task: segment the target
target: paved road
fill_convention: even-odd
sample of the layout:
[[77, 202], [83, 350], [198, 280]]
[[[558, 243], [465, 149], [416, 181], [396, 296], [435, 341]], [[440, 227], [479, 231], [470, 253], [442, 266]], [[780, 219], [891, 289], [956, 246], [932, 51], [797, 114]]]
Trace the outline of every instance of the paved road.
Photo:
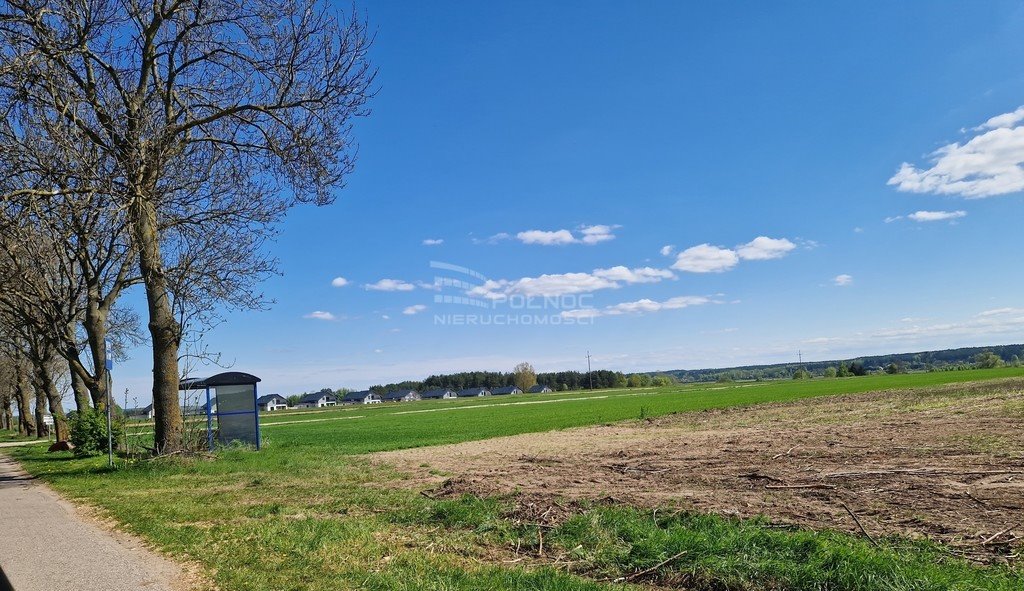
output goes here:
[[24, 473], [19, 465], [0, 453], [0, 567], [15, 591], [179, 591], [185, 587], [179, 582], [181, 574], [178, 566], [146, 549], [136, 540], [122, 534], [112, 534], [79, 515], [74, 507], [48, 488]]
[[15, 447], [31, 445], [46, 444], [52, 444], [52, 442], [44, 439], [45, 440], [30, 440], [20, 441], [0, 442], [0, 448], [11, 447]]

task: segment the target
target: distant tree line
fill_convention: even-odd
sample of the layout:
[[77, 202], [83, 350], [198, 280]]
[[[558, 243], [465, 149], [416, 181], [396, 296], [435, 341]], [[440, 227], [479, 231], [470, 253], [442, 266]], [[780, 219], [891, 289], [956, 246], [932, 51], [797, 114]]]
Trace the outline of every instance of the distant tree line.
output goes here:
[[1024, 345], [1005, 345], [988, 347], [978, 347], [861, 357], [852, 359], [797, 363], [791, 363], [691, 370], [674, 370], [651, 375], [669, 375], [681, 382], [719, 382], [819, 377], [841, 377], [865, 375], [872, 373], [886, 373], [893, 374], [930, 371], [950, 371], [979, 368], [993, 368], [1006, 365], [1019, 366], [1024, 358]]
[[[546, 386], [555, 391], [619, 388], [660, 387], [682, 382], [725, 382], [779, 379], [840, 378], [884, 373], [893, 374], [927, 371], [948, 371], [1021, 365], [1024, 354], [1024, 345], [1000, 346], [863, 357], [858, 359], [697, 370], [678, 370], [663, 372], [626, 373], [608, 370], [597, 370], [590, 372], [571, 371], [536, 373], [530, 363], [521, 363], [510, 372], [479, 371], [432, 375], [421, 381], [414, 380], [374, 385], [369, 390], [380, 395], [397, 390], [412, 390], [423, 391], [442, 388], [457, 390], [479, 387], [492, 388], [516, 385], [525, 391], [534, 384]], [[346, 388], [336, 389], [325, 387], [316, 393], [333, 394], [340, 398], [352, 390]], [[302, 395], [286, 396], [293, 406]]]
[[[676, 379], [669, 375], [653, 375], [645, 373], [626, 374], [622, 372], [606, 370], [595, 370], [591, 372], [570, 371], [537, 373], [529, 363], [521, 363], [510, 372], [479, 371], [432, 375], [421, 381], [411, 380], [400, 382], [374, 385], [368, 389], [379, 395], [398, 390], [413, 390], [422, 391], [444, 388], [455, 390], [480, 387], [495, 388], [514, 385], [525, 391], [535, 385], [547, 386], [554, 391], [564, 391], [594, 389], [652, 387], [666, 386], [675, 383]], [[336, 390], [324, 388], [316, 392], [322, 394], [334, 394], [341, 397], [351, 390], [343, 388]], [[302, 395], [286, 396], [290, 404], [296, 404]]]

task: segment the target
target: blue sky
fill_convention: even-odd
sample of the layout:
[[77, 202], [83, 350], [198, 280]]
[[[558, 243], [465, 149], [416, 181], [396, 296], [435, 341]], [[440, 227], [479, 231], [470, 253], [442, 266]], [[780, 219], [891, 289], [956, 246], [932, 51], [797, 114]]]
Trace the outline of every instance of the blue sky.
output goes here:
[[[518, 361], [530, 361], [540, 370], [585, 369], [588, 348], [597, 368], [631, 371], [719, 366], [810, 359], [1024, 341], [1024, 275], [1018, 271], [1024, 174], [1024, 77], [1024, 7], [1014, 2], [829, 3], [513, 2], [367, 2], [359, 4], [378, 35], [372, 53], [380, 89], [370, 117], [356, 124], [360, 153], [356, 171], [332, 207], [293, 209], [273, 245], [282, 273], [263, 286], [275, 302], [269, 311], [234, 313], [208, 337], [208, 346], [264, 380], [262, 391], [288, 394], [330, 386], [356, 387], [468, 369], [509, 370]], [[148, 401], [149, 352], [141, 347], [115, 373], [115, 390]], [[445, 296], [471, 298], [488, 307], [434, 301]], [[477, 275], [430, 267], [433, 260], [473, 270]], [[476, 326], [446, 323], [454, 314], [479, 318]], [[466, 280], [471, 286], [435, 285], [436, 278]], [[493, 320], [520, 317], [518, 326]]]

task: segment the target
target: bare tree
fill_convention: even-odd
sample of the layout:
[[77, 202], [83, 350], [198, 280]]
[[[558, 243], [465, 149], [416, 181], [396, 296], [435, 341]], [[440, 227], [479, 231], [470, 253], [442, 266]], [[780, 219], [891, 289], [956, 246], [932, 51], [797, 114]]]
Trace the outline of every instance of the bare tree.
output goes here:
[[19, 415], [19, 433], [26, 436], [32, 436], [36, 435], [36, 425], [31, 410], [31, 403], [34, 393], [28, 376], [23, 367], [18, 376], [18, 380], [16, 383], [16, 403]]
[[8, 356], [1, 346], [0, 348], [0, 429], [7, 430], [13, 430], [15, 427], [13, 423], [13, 415], [11, 410], [11, 406], [15, 399], [16, 394], [15, 385], [18, 378], [17, 371], [13, 363], [13, 359]]
[[[106, 399], [106, 341], [110, 336], [119, 352], [138, 340], [132, 315], [115, 307], [122, 292], [141, 279], [135, 271], [137, 262], [127, 229], [125, 215], [110, 193], [115, 189], [110, 179], [108, 162], [73, 124], [63, 120], [44, 122], [42, 129], [24, 129], [15, 115], [0, 121], [0, 192], [5, 198], [0, 214], [0, 261], [16, 277], [37, 276], [36, 281], [21, 280], [18, 291], [6, 285], [7, 297], [19, 300], [18, 306], [39, 309], [31, 316], [45, 323], [38, 329], [51, 337], [56, 353], [65, 358], [72, 372], [77, 402], [84, 409], [83, 392], [86, 388], [94, 406], [101, 408]], [[16, 103], [10, 113], [19, 114]]]
[[[28, 391], [33, 390], [35, 394], [35, 434], [42, 438], [48, 431], [43, 422], [44, 411], [48, 408], [54, 421], [55, 431], [58, 439], [67, 439], [69, 433], [62, 401], [63, 395], [57, 385], [57, 377], [66, 365], [59, 362], [53, 348], [51, 335], [38, 330], [38, 325], [32, 320], [24, 320], [29, 316], [18, 310], [0, 306], [5, 344], [4, 348], [14, 353], [19, 405], [19, 414], [23, 420], [27, 417]], [[6, 286], [12, 282], [10, 277], [2, 277]], [[0, 297], [0, 303], [4, 303], [5, 298]], [[0, 296], [7, 293], [6, 287]]]
[[37, 435], [41, 436], [48, 435], [47, 428], [40, 423], [41, 411], [40, 406], [44, 409], [48, 408], [54, 424], [54, 432], [58, 441], [69, 439], [69, 430], [62, 402], [62, 394], [57, 384], [57, 373], [61, 364], [57, 363], [57, 358], [47, 337], [36, 336], [29, 345], [29, 359], [32, 366], [32, 380], [36, 393]]
[[[157, 450], [172, 451], [181, 445], [181, 418], [178, 403], [178, 349], [183, 333], [176, 316], [168, 270], [189, 267], [198, 273], [187, 281], [221, 288], [219, 296], [232, 305], [252, 305], [251, 287], [274, 267], [260, 247], [290, 205], [302, 202], [328, 204], [354, 166], [355, 149], [351, 138], [352, 118], [364, 114], [374, 78], [366, 54], [369, 44], [365, 24], [353, 16], [340, 21], [317, 0], [134, 0], [7, 0], [0, 12], [0, 107], [17, 121], [14, 130], [61, 128], [55, 121], [71, 122], [110, 166], [108, 177], [117, 189], [110, 192], [125, 212], [147, 297], [148, 327], [152, 339]], [[202, 256], [196, 242], [217, 236], [222, 256], [212, 267], [197, 268], [189, 259]]]
[[9, 325], [5, 324], [5, 320], [0, 314], [0, 358], [7, 369], [5, 373], [10, 382], [9, 387], [13, 394], [13, 400], [18, 411], [18, 422], [17, 429], [21, 435], [32, 436], [36, 434], [35, 422], [32, 415], [31, 402], [34, 395], [31, 383], [30, 370], [25, 358], [21, 340], [13, 335]]

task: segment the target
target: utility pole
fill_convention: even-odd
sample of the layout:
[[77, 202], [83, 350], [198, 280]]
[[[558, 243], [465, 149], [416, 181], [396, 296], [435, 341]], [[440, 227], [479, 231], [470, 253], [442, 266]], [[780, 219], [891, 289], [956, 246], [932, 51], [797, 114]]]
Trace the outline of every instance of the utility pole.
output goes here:
[[106, 414], [108, 442], [108, 467], [113, 468], [114, 464], [113, 457], [112, 426], [112, 409], [113, 403], [112, 388], [111, 371], [113, 367], [113, 361], [111, 357], [111, 349], [109, 340], [105, 340], [104, 345], [106, 352], [105, 358], [106, 390], [107, 394], [106, 407]]
[[800, 350], [798, 350], [798, 356], [799, 362], [802, 366], [802, 351]]
[[593, 379], [591, 367], [591, 356], [588, 349], [587, 352], [588, 370], [589, 386], [590, 390], [593, 390]]

